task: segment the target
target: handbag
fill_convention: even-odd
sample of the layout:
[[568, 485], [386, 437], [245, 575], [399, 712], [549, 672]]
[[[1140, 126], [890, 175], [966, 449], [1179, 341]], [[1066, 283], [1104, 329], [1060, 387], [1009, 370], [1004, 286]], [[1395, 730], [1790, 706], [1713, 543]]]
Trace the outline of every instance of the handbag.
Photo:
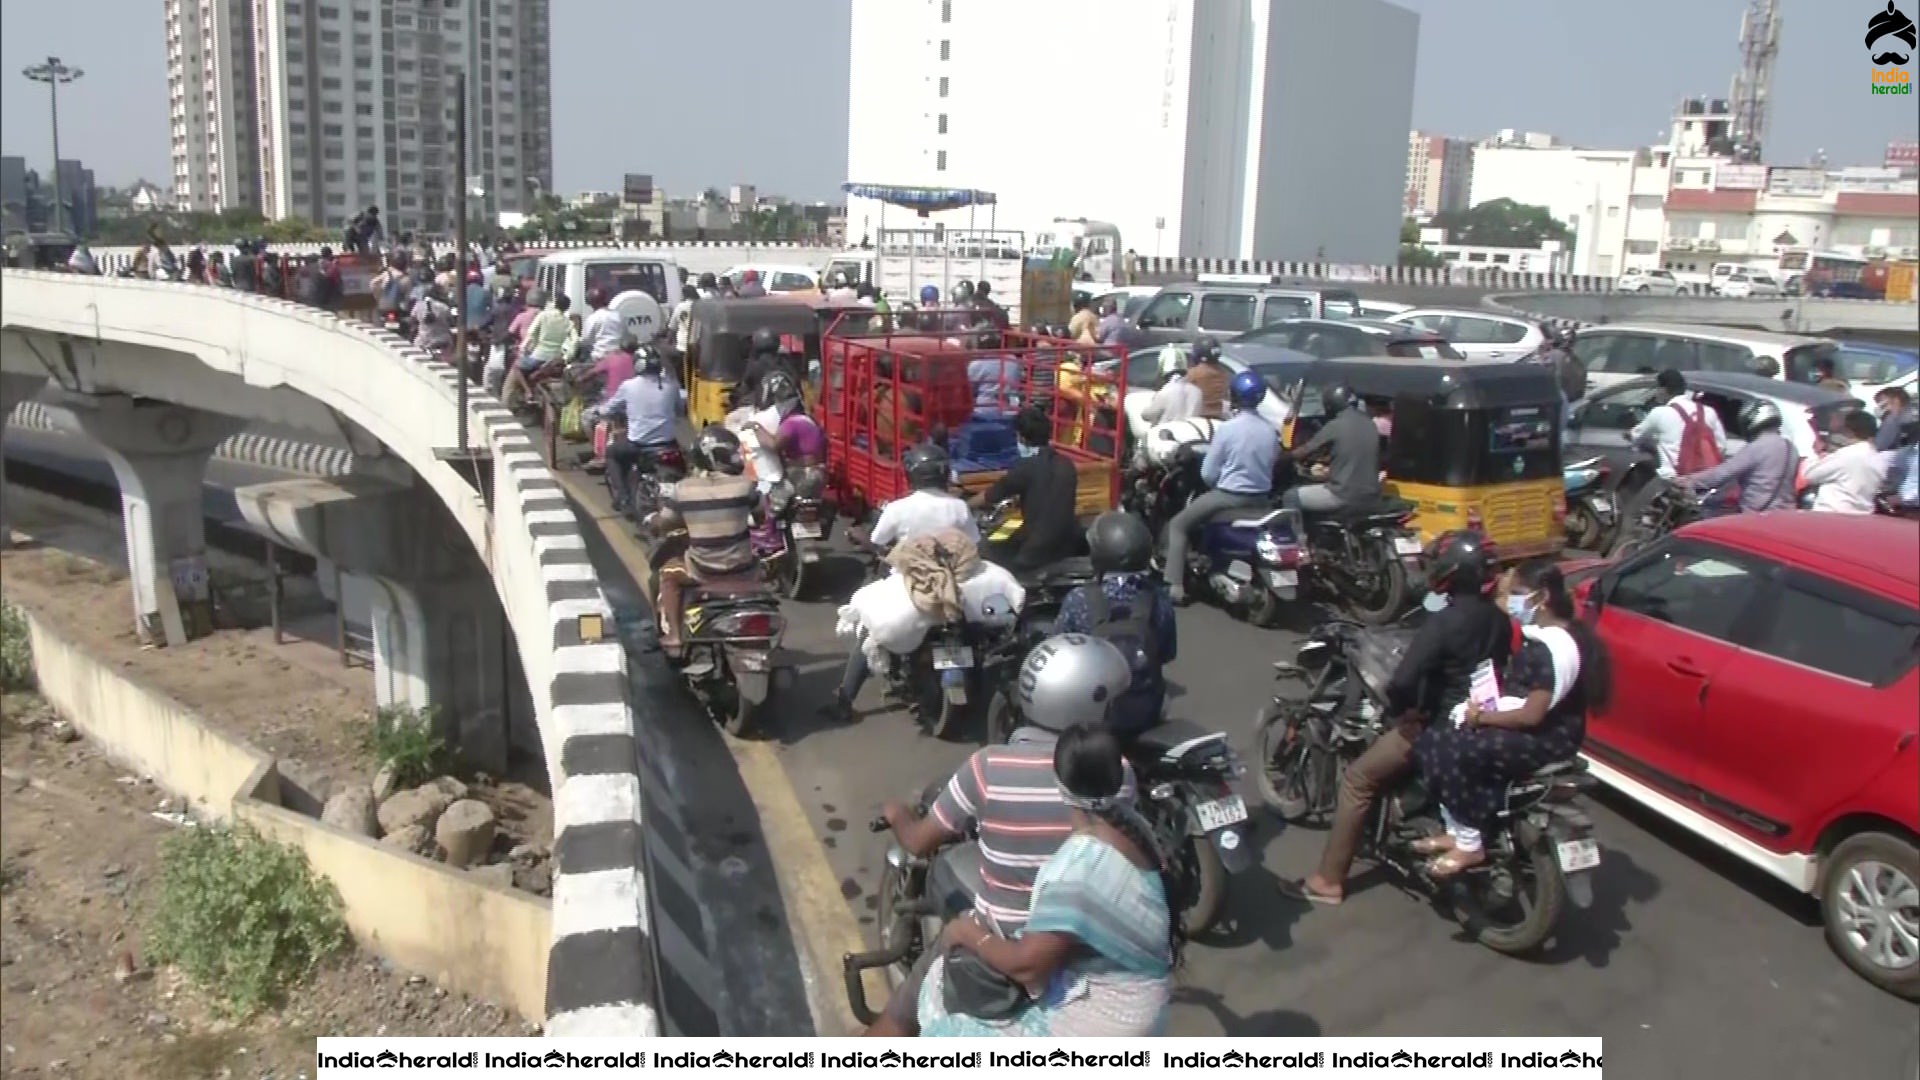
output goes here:
[[1030, 1004], [1029, 995], [1023, 986], [987, 964], [977, 955], [956, 945], [944, 956], [942, 993], [944, 1006], [949, 1014], [966, 1015], [989, 1021], [1007, 1020], [1019, 1014]]
[[584, 401], [577, 396], [567, 402], [560, 414], [558, 424], [560, 437], [579, 442], [586, 437], [584, 431]]

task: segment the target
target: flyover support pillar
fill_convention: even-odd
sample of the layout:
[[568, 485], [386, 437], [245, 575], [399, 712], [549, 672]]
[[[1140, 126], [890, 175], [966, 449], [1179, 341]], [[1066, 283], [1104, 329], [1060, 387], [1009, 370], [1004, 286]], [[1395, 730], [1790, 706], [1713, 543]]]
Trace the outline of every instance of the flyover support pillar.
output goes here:
[[377, 705], [432, 711], [438, 736], [473, 766], [498, 775], [506, 770], [510, 746], [523, 727], [537, 749], [530, 702], [499, 599], [487, 570], [438, 501], [413, 488], [345, 476], [334, 480], [295, 480], [241, 487], [234, 492], [243, 518], [284, 545], [336, 564], [343, 577], [339, 604], [358, 609], [363, 597], [372, 631]]
[[115, 472], [121, 493], [136, 629], [144, 644], [178, 646], [212, 632], [212, 606], [206, 554], [203, 488], [207, 467], [215, 448], [247, 426], [244, 419], [198, 409], [118, 395], [82, 395], [62, 391], [47, 401], [55, 426], [94, 441]]
[[[47, 385], [48, 379], [42, 376], [31, 376], [16, 374], [0, 375], [0, 440], [4, 440], [6, 427], [14, 409], [22, 403], [32, 398]], [[0, 551], [11, 545], [11, 534], [5, 511], [5, 463], [4, 454], [0, 452]]]

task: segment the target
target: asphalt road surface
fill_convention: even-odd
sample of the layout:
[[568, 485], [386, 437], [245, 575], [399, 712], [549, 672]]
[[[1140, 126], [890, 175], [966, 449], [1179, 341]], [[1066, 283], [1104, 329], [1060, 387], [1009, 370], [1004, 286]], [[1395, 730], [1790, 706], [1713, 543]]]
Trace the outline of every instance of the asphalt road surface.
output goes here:
[[[1920, 1013], [1851, 974], [1824, 945], [1815, 905], [1618, 799], [1601, 794], [1591, 806], [1604, 854], [1590, 910], [1570, 910], [1557, 941], [1534, 961], [1512, 960], [1460, 939], [1456, 926], [1383, 873], [1360, 868], [1345, 906], [1314, 909], [1279, 895], [1275, 883], [1311, 869], [1323, 835], [1304, 828], [1282, 830], [1262, 811], [1250, 781], [1243, 793], [1255, 811], [1262, 865], [1232, 880], [1226, 931], [1187, 948], [1170, 1030], [1176, 1035], [1460, 1036], [1599, 1035], [1614, 1071], [1634, 1077], [1914, 1077], [1920, 1058]], [[878, 684], [869, 685], [854, 723], [822, 727], [814, 713], [838, 683], [845, 643], [831, 634], [837, 599], [792, 605], [787, 645], [801, 678], [781, 706], [779, 726], [754, 750], [776, 761], [861, 932], [871, 938], [873, 896], [885, 840], [865, 830], [880, 804], [947, 775], [974, 747], [924, 738], [902, 714], [882, 709]], [[1298, 631], [1260, 631], [1199, 603], [1180, 614], [1181, 656], [1171, 665], [1172, 713], [1226, 730], [1244, 755], [1251, 749], [1253, 718], [1270, 693], [1270, 661], [1291, 655]], [[742, 820], [740, 779], [733, 778], [690, 825], [697, 831], [737, 830], [711, 838], [717, 867], [727, 847], [747, 864], [730, 875], [766, 929], [800, 931], [807, 918], [750, 900], [771, 888], [751, 812]], [[800, 996], [789, 962], [774, 962], [748, 1012], [761, 1012], [763, 1030], [800, 1031], [803, 1023], [779, 1024]], [[679, 763], [711, 777], [727, 770], [714, 741], [680, 730], [667, 742], [690, 757]], [[829, 596], [847, 596], [859, 575], [853, 560], [831, 556], [821, 566]]]

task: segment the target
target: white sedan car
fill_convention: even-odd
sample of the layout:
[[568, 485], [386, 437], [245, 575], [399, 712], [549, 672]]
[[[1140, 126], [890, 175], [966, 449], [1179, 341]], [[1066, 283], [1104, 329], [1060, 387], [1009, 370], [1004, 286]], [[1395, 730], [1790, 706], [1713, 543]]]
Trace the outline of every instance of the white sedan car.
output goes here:
[[1384, 321], [1414, 326], [1433, 333], [1450, 343], [1460, 353], [1470, 360], [1520, 360], [1536, 352], [1547, 340], [1539, 323], [1518, 317], [1471, 309], [1421, 308], [1393, 315]]
[[1722, 279], [1718, 287], [1720, 295], [1727, 298], [1770, 298], [1783, 296], [1785, 290], [1772, 275], [1762, 270], [1748, 269], [1739, 269]]
[[1615, 285], [1616, 291], [1660, 295], [1677, 295], [1681, 290], [1681, 284], [1671, 271], [1659, 268], [1631, 269], [1621, 275]]

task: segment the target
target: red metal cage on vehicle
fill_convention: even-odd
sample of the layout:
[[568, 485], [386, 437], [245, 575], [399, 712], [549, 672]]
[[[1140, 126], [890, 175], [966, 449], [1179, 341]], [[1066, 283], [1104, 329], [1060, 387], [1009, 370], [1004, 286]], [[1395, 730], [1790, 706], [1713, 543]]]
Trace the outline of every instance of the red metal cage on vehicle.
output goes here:
[[1040, 406], [1052, 421], [1052, 447], [1073, 462], [1080, 476], [1075, 504], [1082, 517], [1097, 514], [1117, 504], [1125, 437], [1120, 376], [1125, 367], [1125, 351], [1060, 340], [1021, 330], [978, 330], [976, 311], [934, 309], [888, 313], [848, 312], [831, 324], [823, 341], [819, 417], [828, 439], [828, 475], [837, 502], [858, 516], [908, 492], [900, 460], [906, 449], [927, 439], [942, 442], [953, 459], [956, 483], [969, 493], [989, 488], [1019, 458], [1013, 418], [1026, 405]]

